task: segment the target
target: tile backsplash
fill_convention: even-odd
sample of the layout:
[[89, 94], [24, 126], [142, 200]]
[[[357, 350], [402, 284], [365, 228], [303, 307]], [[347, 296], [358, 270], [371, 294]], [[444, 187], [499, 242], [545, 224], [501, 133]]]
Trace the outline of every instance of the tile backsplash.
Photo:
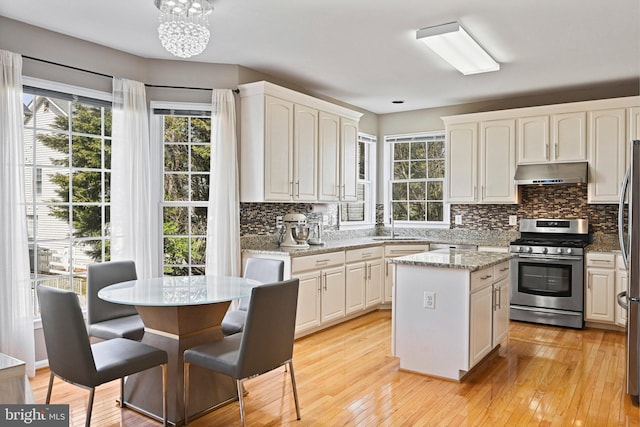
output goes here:
[[[587, 185], [545, 185], [543, 186], [524, 186], [519, 189], [521, 197], [520, 204], [451, 204], [451, 230], [484, 232], [495, 231], [517, 233], [518, 226], [509, 225], [509, 215], [515, 215], [519, 218], [585, 218], [589, 220], [591, 232], [608, 235], [617, 233], [617, 218], [618, 208], [617, 204], [587, 204]], [[276, 216], [282, 216], [291, 211], [308, 214], [313, 211], [322, 211], [329, 219], [329, 225], [325, 226], [325, 231], [338, 231], [338, 204], [286, 203], [240, 203], [240, 224], [242, 236], [255, 235], [276, 235]], [[379, 234], [384, 234], [383, 204], [376, 204], [376, 227]], [[455, 215], [462, 215], [462, 225], [454, 224]], [[418, 235], [420, 230], [413, 229]]]
[[502, 204], [477, 204], [473, 205], [463, 204], [457, 204], [451, 205], [451, 218], [455, 218], [455, 215], [462, 215], [462, 225], [451, 224], [451, 229], [502, 230], [518, 230], [517, 226], [510, 226], [508, 220], [509, 215], [516, 215], [518, 219], [527, 218], [549, 218], [578, 219], [585, 218], [589, 220], [590, 228], [593, 233], [613, 234], [617, 233], [617, 220], [618, 208], [617, 204], [587, 204], [587, 185], [545, 185], [541, 186], [524, 186], [519, 188], [521, 199], [518, 205]]

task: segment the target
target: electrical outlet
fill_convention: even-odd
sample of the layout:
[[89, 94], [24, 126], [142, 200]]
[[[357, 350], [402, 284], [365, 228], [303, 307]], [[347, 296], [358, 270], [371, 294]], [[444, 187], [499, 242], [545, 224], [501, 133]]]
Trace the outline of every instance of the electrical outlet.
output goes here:
[[425, 291], [424, 294], [424, 307], [430, 309], [435, 309], [435, 292], [429, 291]]
[[455, 215], [455, 224], [457, 225], [461, 225], [462, 223], [462, 215]]
[[510, 226], [518, 225], [517, 224], [517, 215], [509, 215], [508, 220]]

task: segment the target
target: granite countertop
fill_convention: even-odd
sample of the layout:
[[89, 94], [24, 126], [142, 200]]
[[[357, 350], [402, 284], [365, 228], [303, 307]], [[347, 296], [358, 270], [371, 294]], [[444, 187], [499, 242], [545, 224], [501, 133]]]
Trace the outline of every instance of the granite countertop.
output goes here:
[[442, 240], [407, 236], [404, 238], [400, 236], [393, 239], [387, 236], [368, 236], [345, 239], [326, 240], [324, 245], [311, 245], [307, 248], [292, 248], [280, 247], [275, 240], [269, 241], [257, 241], [250, 244], [243, 245], [243, 252], [259, 254], [286, 255], [290, 257], [295, 257], [319, 254], [336, 251], [397, 244], [422, 244], [437, 243], [460, 244], [473, 244], [481, 246], [499, 246], [508, 247], [509, 241], [482, 241], [467, 239]]
[[431, 267], [461, 269], [473, 271], [492, 266], [508, 260], [513, 256], [509, 253], [489, 252], [482, 252], [463, 250], [451, 250], [448, 252], [427, 252], [399, 257], [390, 260], [391, 263], [398, 264]]
[[585, 247], [585, 253], [594, 252], [608, 252], [621, 253], [619, 243], [615, 242], [598, 242], [596, 243], [592, 243]]

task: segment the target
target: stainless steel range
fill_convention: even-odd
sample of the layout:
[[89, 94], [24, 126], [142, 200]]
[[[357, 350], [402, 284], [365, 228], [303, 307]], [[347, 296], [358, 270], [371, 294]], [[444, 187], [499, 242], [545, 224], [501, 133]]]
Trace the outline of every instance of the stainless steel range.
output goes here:
[[588, 224], [587, 219], [522, 219], [520, 223], [520, 238], [510, 243], [510, 252], [518, 255], [511, 259], [511, 290], [510, 319], [515, 320], [576, 328], [584, 328], [583, 308], [584, 304], [584, 248], [589, 243]]

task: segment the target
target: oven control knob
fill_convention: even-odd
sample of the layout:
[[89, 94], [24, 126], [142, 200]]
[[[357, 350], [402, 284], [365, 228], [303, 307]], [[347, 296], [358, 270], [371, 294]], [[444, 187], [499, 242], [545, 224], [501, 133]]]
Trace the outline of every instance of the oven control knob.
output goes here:
[[533, 252], [533, 248], [531, 247], [527, 247], [526, 249], [528, 253], [532, 253]]
[[548, 252], [548, 248], [544, 247], [542, 250], [542, 253], [545, 254]]
[[572, 248], [568, 248], [566, 251], [567, 254], [571, 254], [573, 252]]
[[521, 246], [520, 245], [517, 249], [518, 252], [524, 252], [525, 248]]
[[563, 252], [563, 248], [557, 248], [557, 253], [562, 254]]

